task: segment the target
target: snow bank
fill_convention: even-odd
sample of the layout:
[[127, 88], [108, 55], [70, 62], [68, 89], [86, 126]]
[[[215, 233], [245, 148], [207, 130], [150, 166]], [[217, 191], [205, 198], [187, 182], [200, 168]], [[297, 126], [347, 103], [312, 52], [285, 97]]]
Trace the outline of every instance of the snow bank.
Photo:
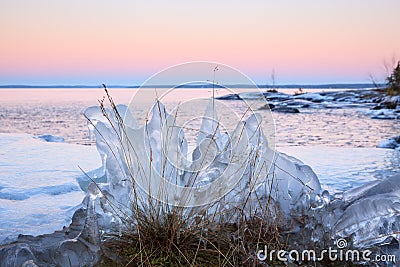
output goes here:
[[20, 234], [38, 235], [55, 231], [69, 225], [76, 206], [80, 204], [85, 194], [80, 190], [77, 178], [83, 176], [78, 165], [87, 171], [98, 166], [100, 162], [94, 147], [68, 144], [43, 142], [26, 134], [6, 134], [0, 133], [0, 239], [0, 243], [13, 240]]

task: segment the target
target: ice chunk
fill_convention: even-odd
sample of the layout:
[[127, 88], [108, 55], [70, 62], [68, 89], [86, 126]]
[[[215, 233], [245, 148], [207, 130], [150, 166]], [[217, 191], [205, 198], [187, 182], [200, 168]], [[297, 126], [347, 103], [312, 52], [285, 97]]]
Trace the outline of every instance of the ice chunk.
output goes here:
[[[202, 121], [201, 127], [197, 137], [197, 146], [199, 146], [202, 141], [206, 138], [211, 138], [214, 140], [218, 140], [221, 136], [220, 131], [220, 127], [217, 113], [215, 107], [215, 99], [211, 99], [207, 107], [204, 115]], [[220, 147], [223, 145], [219, 143], [221, 142], [216, 141], [218, 146]]]
[[400, 136], [398, 136], [385, 140], [381, 141], [379, 145], [376, 147], [381, 148], [396, 149], [400, 149]]
[[63, 137], [51, 135], [40, 135], [35, 138], [38, 138], [44, 141], [49, 142], [63, 142], [65, 141]]
[[280, 204], [284, 213], [289, 214], [294, 209], [299, 209], [299, 203], [301, 203], [301, 197], [308, 200], [300, 205], [301, 210], [309, 208], [310, 202], [308, 201], [312, 199], [317, 195], [321, 193], [321, 185], [316, 175], [308, 165], [295, 158], [282, 153], [276, 153], [273, 164], [269, 173], [269, 175], [274, 182], [271, 193], [274, 195], [274, 199]]
[[366, 113], [366, 114], [371, 116], [372, 119], [398, 119], [400, 118], [400, 114], [398, 110], [388, 109], [382, 109], [378, 110], [371, 110], [367, 112]]
[[353, 192], [354, 195], [348, 195], [346, 204], [343, 214], [337, 221], [334, 227], [334, 234], [341, 236], [352, 236], [355, 245], [365, 247], [382, 244], [388, 237], [393, 237], [399, 240], [400, 236], [399, 232], [400, 228], [400, 175], [396, 175], [380, 181], [368, 184]]
[[[93, 106], [86, 108], [86, 109], [83, 113], [83, 114], [88, 120], [87, 124], [88, 126], [90, 139], [93, 140], [95, 135], [94, 131], [96, 126], [98, 122], [101, 122], [107, 124], [109, 123], [108, 119], [104, 116], [102, 109], [98, 106]], [[106, 114], [110, 115], [108, 109], [105, 109]]]
[[[123, 123], [127, 125], [128, 127], [133, 128], [138, 128], [138, 125], [136, 119], [135, 119], [127, 106], [122, 104], [120, 104], [116, 106], [116, 108], [121, 119], [123, 119]], [[115, 117], [114, 117], [116, 120], [116, 115], [114, 114]]]

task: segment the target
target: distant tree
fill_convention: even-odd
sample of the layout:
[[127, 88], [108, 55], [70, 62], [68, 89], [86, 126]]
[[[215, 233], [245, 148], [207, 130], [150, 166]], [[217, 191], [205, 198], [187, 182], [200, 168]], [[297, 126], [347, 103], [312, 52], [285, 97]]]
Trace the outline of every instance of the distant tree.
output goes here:
[[390, 95], [400, 95], [400, 61], [398, 61], [396, 66], [390, 75], [386, 78], [387, 82], [387, 93]]

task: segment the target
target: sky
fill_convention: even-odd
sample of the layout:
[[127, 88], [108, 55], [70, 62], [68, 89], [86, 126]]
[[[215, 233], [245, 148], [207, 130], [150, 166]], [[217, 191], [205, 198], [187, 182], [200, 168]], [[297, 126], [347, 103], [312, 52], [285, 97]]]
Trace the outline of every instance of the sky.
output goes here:
[[257, 83], [272, 83], [272, 72], [276, 84], [295, 83], [323, 83], [370, 82], [372, 76], [377, 80], [383, 80], [385, 76], [384, 62], [389, 62], [394, 58], [400, 58], [400, 33], [398, 35], [400, 0], [287, 0], [217, 1], [207, 0], [197, 1], [171, 0], [167, 1], [89, 0], [0, 0], [0, 85], [17, 84], [47, 85], [52, 84], [100, 84], [139, 85], [155, 73], [172, 65], [193, 61], [212, 61], [232, 66], [247, 75]]

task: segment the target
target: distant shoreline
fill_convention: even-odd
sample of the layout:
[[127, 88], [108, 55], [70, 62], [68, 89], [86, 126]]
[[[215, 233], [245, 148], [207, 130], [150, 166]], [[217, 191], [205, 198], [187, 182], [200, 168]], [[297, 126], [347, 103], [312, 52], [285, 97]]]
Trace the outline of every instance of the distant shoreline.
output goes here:
[[[137, 88], [202, 88], [225, 88], [223, 87], [232, 88], [255, 88], [272, 89], [293, 88], [295, 89], [299, 88], [308, 89], [347, 89], [380, 88], [386, 85], [382, 83], [377, 84], [367, 83], [340, 83], [318, 84], [288, 84], [274, 85], [276, 86], [262, 84], [256, 85], [248, 85], [240, 84], [226, 85], [222, 86], [218, 84], [211, 84], [205, 83], [203, 84], [196, 84], [174, 85], [147, 85], [143, 86], [139, 85], [134, 85], [130, 86], [124, 85], [107, 85], [108, 88], [134, 89]], [[0, 89], [49, 89], [53, 88], [66, 89], [80, 89], [85, 88], [89, 89], [93, 88], [94, 89], [103, 88], [103, 85], [0, 85]]]

